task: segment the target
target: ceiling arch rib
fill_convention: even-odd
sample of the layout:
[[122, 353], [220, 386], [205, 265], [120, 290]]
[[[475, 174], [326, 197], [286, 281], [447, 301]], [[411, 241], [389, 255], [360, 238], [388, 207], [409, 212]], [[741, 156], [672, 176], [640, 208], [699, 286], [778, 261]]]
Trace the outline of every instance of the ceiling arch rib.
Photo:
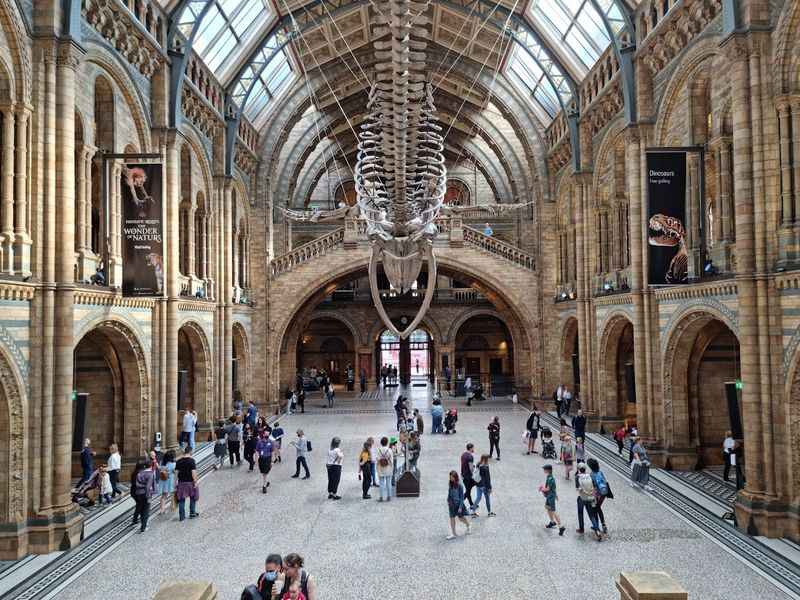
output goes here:
[[[313, 0], [304, 4], [292, 3], [298, 7], [279, 18], [265, 33], [261, 41], [242, 64], [226, 88], [228, 95], [228, 111], [231, 115], [230, 131], [235, 133], [243, 111], [263, 70], [281, 53], [286, 53], [286, 46], [293, 40], [308, 31], [321, 26], [325, 19], [335, 18], [344, 11], [356, 10], [369, 0], [358, 0], [347, 2], [340, 0]], [[505, 36], [509, 36], [530, 58], [540, 69], [558, 101], [559, 108], [566, 111], [568, 105], [577, 99], [577, 85], [575, 81], [547, 48], [543, 41], [525, 19], [493, 0], [436, 0], [433, 4], [449, 7], [463, 13], [474, 14]], [[232, 165], [235, 146], [235, 136], [229, 134], [226, 152], [226, 169]], [[577, 146], [577, 129], [571, 132], [573, 146]], [[552, 118], [549, 110], [541, 109]], [[534, 100], [538, 103], [540, 99], [534, 96]], [[473, 1], [474, 5], [467, 9]]]

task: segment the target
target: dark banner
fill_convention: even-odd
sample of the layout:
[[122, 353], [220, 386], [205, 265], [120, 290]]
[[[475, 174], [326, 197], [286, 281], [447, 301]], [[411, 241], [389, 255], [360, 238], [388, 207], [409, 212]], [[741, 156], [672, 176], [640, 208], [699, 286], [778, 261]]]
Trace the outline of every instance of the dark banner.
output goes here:
[[655, 285], [687, 283], [688, 275], [688, 256], [687, 252], [685, 223], [686, 189], [686, 152], [647, 152], [648, 206], [647, 212], [648, 228], [649, 283]]
[[164, 295], [165, 273], [163, 263], [162, 164], [128, 164], [122, 169], [121, 184], [123, 256], [123, 295], [135, 297], [148, 296], [160, 296]]

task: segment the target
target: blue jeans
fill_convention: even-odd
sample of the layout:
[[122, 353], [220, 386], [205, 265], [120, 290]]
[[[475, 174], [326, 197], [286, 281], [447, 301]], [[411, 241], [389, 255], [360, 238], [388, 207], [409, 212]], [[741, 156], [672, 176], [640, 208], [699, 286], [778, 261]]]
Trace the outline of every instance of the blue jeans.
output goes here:
[[[179, 517], [180, 521], [185, 519], [185, 502], [186, 498], [178, 499]], [[189, 498], [189, 509], [190, 515], [196, 514], [196, 500], [193, 498]]]
[[383, 475], [379, 477], [380, 498], [388, 500], [391, 496], [391, 482], [392, 476], [388, 475], [384, 476]]
[[442, 424], [442, 416], [432, 416], [432, 428], [431, 433], [443, 433]]
[[376, 462], [372, 462], [371, 464], [372, 484], [374, 485], [378, 485], [378, 480]]
[[483, 487], [479, 486], [477, 489], [477, 493], [475, 503], [473, 507], [475, 511], [478, 509], [482, 497], [485, 498], [487, 512], [492, 512], [491, 507], [491, 502], [490, 497], [492, 492]]
[[580, 495], [577, 499], [578, 523], [578, 529], [584, 530], [584, 517], [583, 513], [585, 508], [591, 523], [591, 530], [599, 530], [597, 511], [593, 504], [584, 502]]

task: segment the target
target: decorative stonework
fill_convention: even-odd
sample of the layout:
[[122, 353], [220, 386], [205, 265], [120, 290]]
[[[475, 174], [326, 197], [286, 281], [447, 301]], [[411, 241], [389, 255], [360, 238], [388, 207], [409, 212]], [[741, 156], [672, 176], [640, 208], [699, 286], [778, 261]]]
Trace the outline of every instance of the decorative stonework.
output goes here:
[[740, 334], [737, 313], [715, 298], [703, 298], [689, 301], [684, 303], [670, 315], [669, 319], [662, 329], [661, 342], [662, 358], [670, 355], [670, 344], [675, 338], [680, 326], [675, 328], [675, 324], [680, 322], [684, 319], [691, 317], [696, 314], [710, 316], [721, 321], [739, 338]]
[[[32, 66], [29, 39], [22, 15], [19, 10], [16, 2], [2, 2], [0, 6], [0, 19], [3, 23], [8, 42], [13, 45], [12, 52], [13, 57], [19, 59], [19, 62], [15, 61], [16, 99], [29, 105], [32, 85]], [[21, 62], [21, 73], [19, 66]]]
[[[189, 342], [199, 341], [200, 345], [199, 351], [203, 353], [202, 361], [205, 378], [203, 383], [204, 395], [205, 416], [207, 421], [211, 423], [214, 416], [213, 403], [213, 397], [214, 383], [212, 353], [205, 330], [200, 323], [194, 320], [188, 319], [180, 323], [180, 329], [189, 329], [194, 339]], [[193, 363], [196, 365], [198, 361], [198, 357], [193, 357]], [[193, 351], [195, 350], [194, 344], [192, 343]]]
[[22, 521], [25, 517], [25, 445], [24, 434], [25, 430], [24, 407], [26, 403], [22, 384], [23, 378], [17, 375], [2, 348], [0, 347], [0, 397], [4, 397], [7, 405], [0, 409], [9, 411], [9, 419], [8, 423], [10, 435], [8, 469], [8, 510], [6, 515], [0, 515], [0, 520], [9, 523]]
[[19, 348], [16, 340], [5, 327], [0, 326], [0, 348], [4, 347], [6, 351], [10, 356], [22, 375], [25, 382], [27, 378], [29, 370], [29, 362], [23, 353]]
[[187, 82], [182, 89], [181, 108], [183, 116], [187, 119], [210, 140], [214, 139], [223, 122], [222, 117], [194, 87]]
[[633, 323], [634, 319], [634, 315], [633, 304], [625, 306], [619, 306], [603, 315], [602, 320], [597, 323], [597, 334], [601, 339], [600, 347], [601, 351], [606, 348], [606, 344], [614, 321], [621, 319], [625, 319]]

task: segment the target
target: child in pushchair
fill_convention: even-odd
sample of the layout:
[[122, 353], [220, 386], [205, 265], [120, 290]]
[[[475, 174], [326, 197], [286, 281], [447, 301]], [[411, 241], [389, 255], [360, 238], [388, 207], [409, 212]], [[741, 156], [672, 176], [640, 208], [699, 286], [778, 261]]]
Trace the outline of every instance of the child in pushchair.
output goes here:
[[556, 452], [551, 429], [545, 425], [541, 430], [542, 446], [542, 451], [541, 456], [545, 459], [556, 460]]
[[93, 471], [89, 479], [79, 484], [77, 488], [73, 490], [72, 501], [80, 506], [89, 507], [95, 505], [95, 500], [100, 492], [101, 474], [101, 470], [98, 468]]
[[456, 432], [455, 426], [458, 419], [457, 410], [453, 408], [449, 409], [444, 418], [445, 434], [455, 434]]

